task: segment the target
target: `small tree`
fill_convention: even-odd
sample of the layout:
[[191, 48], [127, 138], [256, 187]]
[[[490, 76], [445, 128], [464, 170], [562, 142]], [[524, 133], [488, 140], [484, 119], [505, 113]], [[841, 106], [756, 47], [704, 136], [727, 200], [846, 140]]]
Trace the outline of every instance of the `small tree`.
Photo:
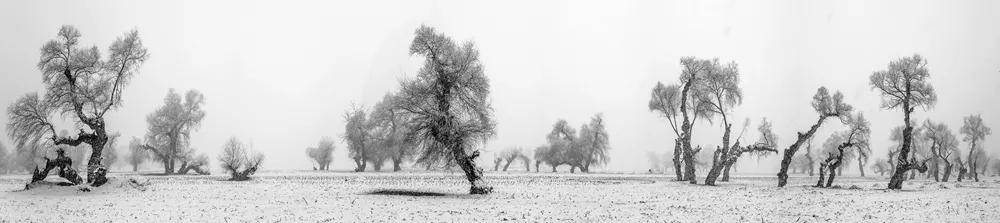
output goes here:
[[241, 181], [250, 180], [249, 176], [253, 175], [261, 166], [264, 156], [260, 153], [255, 153], [251, 154], [250, 146], [242, 142], [238, 139], [234, 137], [231, 137], [224, 146], [224, 149], [218, 158], [223, 169], [231, 176], [229, 180], [234, 181]]
[[380, 166], [383, 160], [388, 159], [392, 161], [393, 165], [393, 171], [400, 171], [403, 162], [411, 160], [414, 153], [414, 142], [412, 138], [408, 137], [409, 131], [413, 126], [409, 116], [399, 108], [398, 102], [399, 98], [395, 94], [387, 93], [374, 107], [369, 120], [372, 123], [374, 144], [379, 146], [375, 150], [377, 155], [376, 170]]
[[858, 151], [869, 146], [870, 142], [870, 124], [861, 112], [847, 120], [849, 129], [842, 132], [836, 133], [827, 140], [827, 143], [824, 143], [824, 152], [828, 153], [828, 158], [820, 165], [827, 168], [829, 175], [826, 180], [825, 185], [823, 184], [824, 178], [824, 173], [821, 169], [819, 181], [816, 187], [831, 187], [839, 169], [844, 162], [859, 153]]
[[910, 155], [913, 126], [911, 126], [911, 115], [919, 106], [929, 110], [937, 100], [935, 91], [928, 81], [930, 74], [926, 67], [927, 61], [918, 54], [911, 57], [906, 57], [890, 62], [887, 70], [877, 71], [870, 76], [870, 84], [873, 90], [879, 91], [882, 96], [882, 109], [898, 109], [902, 111], [904, 127], [902, 131], [903, 138], [897, 159], [897, 165], [888, 185], [888, 189], [901, 189], [905, 172], [916, 169], [922, 171], [926, 170], [926, 165], [911, 159]]
[[831, 97], [828, 91], [825, 87], [820, 87], [814, 96], [811, 104], [813, 108], [819, 115], [817, 122], [810, 127], [808, 131], [804, 132], [798, 132], [796, 141], [785, 150], [778, 175], [778, 186], [782, 187], [786, 185], [788, 176], [787, 174], [788, 168], [791, 163], [792, 159], [802, 144], [809, 140], [822, 125], [827, 118], [837, 118], [844, 122], [854, 108], [852, 106], [843, 102], [843, 95], [838, 91]]
[[354, 107], [343, 115], [346, 123], [345, 128], [345, 132], [343, 137], [347, 144], [349, 155], [354, 161], [356, 165], [355, 172], [362, 172], [366, 170], [367, 163], [373, 156], [369, 149], [372, 140], [371, 137], [371, 125], [367, 118], [367, 111], [363, 107], [357, 106], [352, 106]]
[[960, 131], [964, 136], [963, 141], [969, 143], [969, 152], [967, 160], [971, 176], [977, 182], [979, 182], [979, 178], [977, 172], [978, 163], [982, 156], [976, 156], [984, 154], [980, 144], [979, 143], [987, 136], [991, 134], [991, 129], [984, 124], [981, 115], [969, 115], [963, 119], [964, 123]]
[[315, 166], [312, 168], [315, 170], [329, 170], [329, 166], [333, 159], [333, 155], [332, 153], [335, 149], [334, 140], [327, 137], [323, 137], [318, 143], [317, 147], [309, 147], [306, 152], [310, 159], [314, 162]]
[[[717, 149], [712, 156], [712, 165], [705, 182], [706, 185], [715, 185], [715, 181], [723, 167], [730, 167], [744, 154], [752, 154], [758, 156], [764, 156], [771, 152], [777, 153], [777, 138], [772, 129], [771, 124], [765, 117], [758, 128], [760, 135], [756, 143], [748, 145], [740, 145], [739, 142], [743, 134], [742, 132], [729, 149]], [[749, 123], [749, 119], [744, 124], [744, 133]]]
[[[942, 181], [947, 182], [950, 178], [955, 159], [951, 156], [957, 151], [959, 142], [957, 138], [948, 127], [948, 126], [942, 123], [935, 123], [929, 120], [925, 120], [923, 129], [926, 138], [930, 139], [931, 143], [930, 149], [932, 153], [938, 160], [944, 164]], [[938, 170], [934, 170], [936, 175]], [[962, 160], [958, 160], [960, 164]], [[934, 168], [938, 168], [936, 164]]]
[[139, 138], [133, 137], [129, 143], [129, 153], [127, 157], [126, 156], [126, 160], [132, 167], [132, 171], [137, 172], [140, 165], [148, 159], [149, 155], [147, 151], [143, 146], [142, 142]]
[[589, 124], [582, 126], [577, 138], [579, 142], [576, 148], [580, 151], [576, 154], [581, 154], [579, 166], [582, 172], [589, 173], [591, 165], [605, 165], [609, 160], [608, 150], [610, 149], [608, 133], [605, 126], [603, 114], [598, 113], [593, 116]]
[[[497, 155], [497, 159], [504, 163], [502, 170], [506, 172], [509, 167], [514, 161], [519, 160], [523, 161], [527, 169], [526, 171], [530, 171], [530, 159], [526, 156], [521, 148], [516, 147], [512, 147], [503, 150]], [[498, 170], [496, 167], [494, 171]]]

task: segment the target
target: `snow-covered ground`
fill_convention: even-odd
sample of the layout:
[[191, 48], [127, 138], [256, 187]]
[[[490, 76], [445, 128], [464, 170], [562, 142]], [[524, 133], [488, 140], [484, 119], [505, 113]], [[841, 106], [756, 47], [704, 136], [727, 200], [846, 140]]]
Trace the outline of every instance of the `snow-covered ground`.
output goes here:
[[[982, 182], [938, 183], [921, 179], [907, 182], [901, 191], [882, 190], [888, 181], [881, 177], [868, 178], [842, 177], [835, 184], [846, 188], [857, 185], [861, 189], [818, 189], [807, 186], [815, 183], [815, 178], [792, 177], [789, 187], [777, 189], [775, 177], [739, 177], [714, 187], [676, 182], [664, 175], [605, 174], [489, 173], [487, 177], [497, 190], [491, 195], [467, 195], [467, 184], [459, 173], [433, 173], [427, 172], [393, 173], [287, 172], [265, 172], [248, 182], [223, 181], [224, 176], [145, 176], [115, 173], [109, 184], [89, 192], [80, 192], [74, 187], [44, 186], [22, 192], [27, 175], [0, 176], [0, 222], [101, 222], [110, 221], [145, 222], [240, 222], [248, 221], [283, 222], [436, 222], [555, 221], [612, 222], [693, 221], [716, 222], [813, 222], [824, 221], [847, 222], [996, 222], [1000, 217], [1000, 178], [985, 178]], [[125, 181], [131, 178], [151, 181], [145, 192], [134, 188]], [[424, 196], [372, 194], [373, 192], [395, 190], [422, 192]]]

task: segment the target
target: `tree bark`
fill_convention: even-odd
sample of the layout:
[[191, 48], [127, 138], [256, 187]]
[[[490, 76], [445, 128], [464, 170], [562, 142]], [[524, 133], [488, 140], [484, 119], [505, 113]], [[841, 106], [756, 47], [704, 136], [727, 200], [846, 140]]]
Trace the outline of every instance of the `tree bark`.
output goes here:
[[948, 182], [948, 180], [949, 180], [952, 168], [952, 164], [951, 164], [948, 162], [945, 163], [943, 178], [942, 176], [942, 182]]
[[902, 101], [902, 110], [904, 114], [904, 128], [902, 133], [903, 141], [897, 160], [898, 164], [892, 176], [888, 185], [888, 189], [902, 189], [902, 185], [904, 181], [904, 175], [906, 171], [911, 169], [911, 165], [916, 165], [909, 163], [909, 154], [912, 141], [912, 134], [913, 128], [910, 121], [912, 109], [910, 105], [911, 95], [911, 84], [909, 80], [906, 80], [905, 87], [905, 95]]
[[470, 194], [488, 194], [493, 191], [493, 187], [489, 186], [482, 177], [483, 176], [482, 169], [476, 166], [475, 165], [475, 159], [479, 156], [479, 152], [477, 151], [472, 154], [466, 154], [465, 149], [460, 145], [451, 145], [451, 151], [457, 163], [462, 169], [467, 179], [470, 183]]
[[816, 132], [823, 122], [828, 116], [823, 115], [821, 114], [819, 118], [815, 124], [811, 126], [809, 130], [805, 133], [798, 133], [798, 136], [796, 142], [789, 146], [785, 151], [784, 157], [781, 162], [781, 167], [778, 174], [778, 186], [781, 187], [786, 186], [788, 177], [787, 172], [790, 164], [795, 154], [801, 145], [803, 143], [810, 138]]
[[732, 163], [726, 165], [724, 170], [723, 172], [723, 176], [721, 180], [723, 182], [728, 182], [729, 180], [730, 173], [731, 169], [734, 164]]
[[686, 179], [683, 174], [681, 164], [682, 166], [681, 156], [683, 148], [680, 139], [675, 139], [675, 145], [673, 153], [673, 164], [677, 182], [678, 181], [683, 181]]

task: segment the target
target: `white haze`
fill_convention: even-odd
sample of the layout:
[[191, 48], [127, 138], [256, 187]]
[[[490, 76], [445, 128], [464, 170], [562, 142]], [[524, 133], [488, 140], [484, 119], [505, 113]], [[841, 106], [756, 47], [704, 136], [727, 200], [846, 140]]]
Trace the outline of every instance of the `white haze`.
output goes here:
[[[135, 27], [152, 55], [125, 92], [124, 107], [107, 116], [110, 129], [123, 134], [119, 150], [123, 154], [129, 137], [146, 134], [145, 116], [161, 105], [168, 88], [200, 90], [206, 95], [208, 115], [192, 138], [194, 148], [215, 158], [227, 137], [235, 136], [249, 141], [267, 156], [266, 169], [310, 169], [304, 148], [315, 145], [322, 136], [340, 137], [344, 130], [342, 114], [353, 102], [370, 106], [398, 85], [399, 78], [416, 73], [421, 59], [407, 54], [413, 31], [421, 24], [430, 25], [458, 40], [475, 40], [490, 78], [498, 133], [485, 149], [496, 150], [514, 145], [531, 149], [542, 144], [553, 123], [562, 117], [577, 127], [598, 111], [605, 114], [611, 141], [611, 162], [597, 171], [643, 171], [649, 168], [645, 151], [665, 152], [672, 147], [673, 138], [666, 121], [647, 109], [648, 94], [657, 81], [677, 82], [680, 56], [693, 56], [738, 62], [746, 100], [735, 111], [736, 120], [770, 118], [785, 148], [798, 131], [805, 130], [817, 118], [808, 103], [819, 85], [845, 92], [846, 100], [872, 119], [875, 157], [885, 157], [890, 128], [902, 123], [901, 112], [879, 110], [879, 95], [868, 87], [868, 75], [885, 68], [890, 60], [918, 53], [928, 58], [932, 81], [940, 100], [934, 110], [916, 112], [916, 120], [928, 118], [947, 123], [957, 133], [964, 116], [979, 112], [990, 127], [1000, 131], [997, 100], [1000, 69], [1000, 1], [786, 1], [375, 1], [161, 1], [8, 1], [0, 4], [0, 107], [5, 107], [25, 93], [41, 90], [41, 76], [36, 66], [41, 45], [54, 37], [61, 24], [75, 25], [82, 33], [84, 45], [96, 45], [104, 51], [114, 38]], [[702, 121], [695, 130], [695, 144], [719, 145], [721, 128]], [[772, 173], [777, 169], [777, 156], [764, 159], [743, 159], [741, 172]], [[351, 169], [344, 142], [338, 140], [333, 169]], [[814, 142], [818, 147], [829, 134], [843, 126], [828, 120]], [[984, 147], [992, 154], [1000, 153], [1000, 135], [988, 136]], [[0, 123], [8, 122], [5, 112]]]

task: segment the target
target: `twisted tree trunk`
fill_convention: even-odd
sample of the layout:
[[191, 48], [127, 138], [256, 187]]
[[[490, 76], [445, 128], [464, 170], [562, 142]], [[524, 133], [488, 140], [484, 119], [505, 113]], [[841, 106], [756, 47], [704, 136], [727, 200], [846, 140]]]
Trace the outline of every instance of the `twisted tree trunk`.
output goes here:
[[796, 141], [786, 149], [785, 149], [783, 158], [781, 162], [781, 166], [778, 175], [778, 186], [781, 187], [786, 186], [788, 177], [787, 172], [795, 153], [796, 153], [800, 146], [814, 134], [822, 124], [823, 122], [828, 116], [824, 115], [820, 115], [820, 116], [816, 123], [810, 127], [810, 129], [805, 133], [798, 132], [798, 136]]
[[680, 139], [678, 138], [679, 139], [675, 139], [675, 145], [673, 153], [673, 164], [677, 182], [678, 181], [683, 181], [686, 179], [683, 174], [681, 164], [682, 166], [681, 156], [683, 148]]

